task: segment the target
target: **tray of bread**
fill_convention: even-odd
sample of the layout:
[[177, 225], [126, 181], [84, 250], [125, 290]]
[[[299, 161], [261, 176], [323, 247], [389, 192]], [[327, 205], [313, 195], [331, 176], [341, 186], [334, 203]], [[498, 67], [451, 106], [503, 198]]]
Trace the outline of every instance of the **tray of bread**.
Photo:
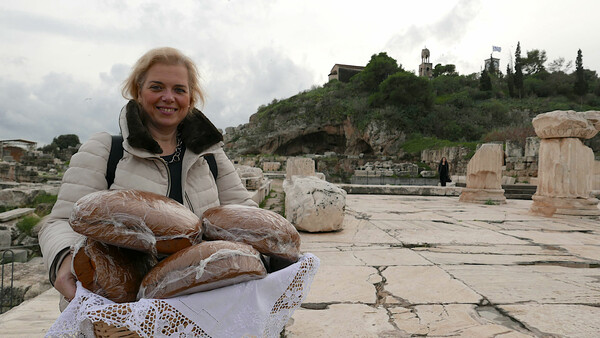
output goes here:
[[300, 237], [294, 226], [279, 214], [264, 209], [235, 205], [218, 206], [207, 209], [200, 218], [178, 203], [161, 195], [135, 190], [98, 191], [81, 198], [75, 205], [70, 220], [71, 227], [86, 238], [73, 247], [72, 271], [78, 279], [76, 296], [50, 329], [47, 336], [145, 337], [170, 336], [224, 337], [237, 336], [254, 336], [277, 337], [289, 319], [305, 298], [319, 266], [319, 259], [310, 253], [300, 254]]

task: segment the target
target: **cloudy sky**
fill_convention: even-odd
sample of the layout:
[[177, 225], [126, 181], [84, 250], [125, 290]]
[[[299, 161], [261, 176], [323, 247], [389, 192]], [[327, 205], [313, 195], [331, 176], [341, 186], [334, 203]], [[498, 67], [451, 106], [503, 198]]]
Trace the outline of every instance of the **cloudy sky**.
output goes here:
[[480, 71], [484, 59], [489, 57], [494, 45], [503, 49], [493, 55], [501, 59], [501, 69], [505, 70], [519, 40], [524, 56], [527, 50], [544, 49], [550, 61], [561, 57], [574, 61], [578, 49], [582, 49], [584, 68], [600, 71], [600, 46], [598, 42], [600, 1], [531, 0], [505, 1], [433, 0], [429, 1], [387, 0], [352, 1], [304, 0], [222, 0], [174, 1], [72, 0], [37, 1], [21, 0], [0, 2], [0, 139], [26, 139], [47, 145], [56, 135], [77, 134], [83, 142], [96, 131], [119, 132], [117, 116], [125, 101], [120, 94], [121, 85], [136, 60], [149, 49], [161, 46], [171, 46], [179, 49], [196, 61], [202, 76], [202, 83], [207, 95], [207, 103], [201, 108], [219, 129], [242, 124], [262, 105], [326, 83], [328, 74], [334, 64], [366, 65], [372, 55], [385, 51], [407, 70], [416, 70], [421, 61], [420, 52], [424, 46], [431, 50], [431, 63], [455, 64], [459, 73], [466, 74]]

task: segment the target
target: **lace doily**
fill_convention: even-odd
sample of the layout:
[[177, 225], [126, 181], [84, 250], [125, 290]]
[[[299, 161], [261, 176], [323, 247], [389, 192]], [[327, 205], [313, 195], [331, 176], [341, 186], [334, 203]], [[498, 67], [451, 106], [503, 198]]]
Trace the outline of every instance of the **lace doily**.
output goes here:
[[284, 269], [271, 273], [262, 279], [245, 282], [213, 290], [164, 300], [152, 299], [142, 299], [136, 302], [118, 304], [88, 291], [78, 281], [76, 296], [48, 331], [46, 337], [94, 337], [94, 323], [101, 322], [117, 327], [124, 327], [142, 337], [238, 337], [244, 336], [269, 337], [278, 337], [284, 326], [295, 311], [306, 297], [319, 265], [319, 258], [307, 252], [296, 263]]

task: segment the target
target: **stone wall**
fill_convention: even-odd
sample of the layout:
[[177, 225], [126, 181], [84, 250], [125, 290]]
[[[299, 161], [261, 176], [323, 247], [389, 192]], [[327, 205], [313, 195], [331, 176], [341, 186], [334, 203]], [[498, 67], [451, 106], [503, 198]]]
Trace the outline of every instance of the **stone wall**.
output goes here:
[[[537, 175], [538, 167], [538, 156], [540, 140], [538, 137], [528, 137], [525, 146], [521, 147], [517, 142], [507, 141], [504, 144], [504, 162], [502, 176], [509, 177], [513, 177], [517, 183], [531, 183]], [[467, 171], [467, 166], [470, 159], [471, 152], [468, 148], [456, 147], [444, 147], [446, 148], [431, 150], [424, 150], [421, 154], [421, 161], [430, 166], [433, 170], [437, 170], [437, 167], [442, 157], [446, 157], [450, 165], [450, 174], [462, 176], [466, 175]]]

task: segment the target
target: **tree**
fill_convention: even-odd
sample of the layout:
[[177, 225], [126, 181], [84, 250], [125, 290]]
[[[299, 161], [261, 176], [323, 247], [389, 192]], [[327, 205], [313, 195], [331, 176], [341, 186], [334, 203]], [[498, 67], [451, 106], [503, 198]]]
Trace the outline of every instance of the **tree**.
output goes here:
[[438, 64], [433, 68], [432, 75], [435, 78], [442, 75], [451, 75], [449, 76], [459, 75], [457, 74], [455, 65], [451, 64], [444, 65]]
[[514, 77], [512, 71], [512, 70], [508, 64], [507, 66], [507, 71], [506, 69], [507, 74], [506, 79], [508, 89], [510, 98], [515, 96], [514, 83]]
[[575, 64], [576, 66], [575, 74], [576, 76], [576, 80], [574, 86], [574, 91], [576, 95], [578, 95], [582, 98], [587, 92], [588, 88], [588, 84], [585, 77], [582, 59], [582, 52], [580, 48], [577, 53], [577, 56]]
[[546, 52], [543, 50], [539, 50], [535, 49], [527, 52], [527, 56], [522, 62], [522, 67], [525, 72], [529, 75], [536, 74], [545, 70], [544, 64], [547, 60]]
[[555, 72], [559, 72], [568, 73], [571, 68], [573, 64], [572, 61], [567, 61], [569, 62], [565, 63], [565, 58], [563, 57], [558, 57], [560, 58], [554, 60], [550, 62], [547, 68], [549, 72], [553, 73]]
[[414, 105], [418, 105], [426, 107], [431, 107], [432, 103], [432, 91], [430, 81], [422, 77], [418, 77], [412, 73], [403, 71], [395, 74], [383, 81], [379, 87], [379, 91], [371, 96], [369, 100], [373, 106], [383, 106], [387, 104], [397, 106]]
[[495, 64], [494, 64], [492, 55], [490, 55], [490, 61], [487, 69], [488, 75], [494, 76], [497, 73], [495, 68]]
[[69, 147], [76, 147], [79, 143], [80, 145], [80, 141], [77, 135], [71, 134], [65, 134], [54, 138], [52, 142], [57, 147], [61, 149], [65, 149]]
[[515, 67], [514, 82], [514, 86], [517, 92], [519, 98], [522, 98], [523, 94], [523, 79], [522, 64], [521, 53], [520, 42], [518, 42], [517, 47], [515, 53], [515, 64], [514, 69]]
[[375, 92], [378, 90], [379, 84], [391, 75], [403, 70], [401, 66], [398, 65], [396, 60], [388, 56], [386, 52], [380, 52], [382, 53], [372, 55], [371, 59], [362, 72], [356, 75], [361, 87], [365, 90], [371, 92]]
[[483, 91], [490, 91], [492, 90], [492, 86], [491, 79], [487, 71], [487, 70], [484, 69], [481, 74], [479, 88]]

